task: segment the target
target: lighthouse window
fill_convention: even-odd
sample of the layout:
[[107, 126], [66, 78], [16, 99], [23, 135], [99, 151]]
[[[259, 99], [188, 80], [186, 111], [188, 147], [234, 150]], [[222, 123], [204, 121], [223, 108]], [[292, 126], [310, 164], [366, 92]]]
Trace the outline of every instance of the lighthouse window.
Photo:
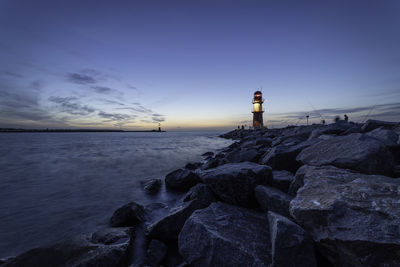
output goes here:
[[254, 103], [254, 111], [258, 112], [262, 110], [261, 109], [260, 103]]

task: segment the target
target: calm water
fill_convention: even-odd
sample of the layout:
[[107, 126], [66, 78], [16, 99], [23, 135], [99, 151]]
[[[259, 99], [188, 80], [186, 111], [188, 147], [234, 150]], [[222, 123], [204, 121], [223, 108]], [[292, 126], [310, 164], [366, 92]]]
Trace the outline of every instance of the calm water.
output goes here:
[[140, 181], [155, 178], [163, 178], [168, 172], [185, 165], [188, 161], [202, 161], [201, 154], [225, 147], [230, 141], [218, 138], [218, 133], [194, 132], [167, 132], [165, 133], [26, 133], [0, 134], [0, 258], [15, 255], [31, 248], [48, 244], [82, 233], [91, 232], [105, 225], [115, 209], [130, 201], [137, 201], [144, 204], [166, 201], [167, 195], [164, 191], [155, 196], [149, 196], [143, 191]]

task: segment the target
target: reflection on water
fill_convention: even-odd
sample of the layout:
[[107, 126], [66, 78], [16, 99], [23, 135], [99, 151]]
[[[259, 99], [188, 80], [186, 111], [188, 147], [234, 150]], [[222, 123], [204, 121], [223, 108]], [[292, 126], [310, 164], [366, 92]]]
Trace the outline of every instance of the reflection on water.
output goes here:
[[200, 161], [204, 152], [217, 150], [231, 143], [227, 140], [217, 138], [217, 133], [193, 132], [167, 132], [165, 133], [20, 133], [0, 134], [0, 258], [15, 255], [31, 248], [59, 241], [77, 234], [89, 232], [105, 225], [115, 209], [132, 200], [145, 204], [156, 201], [166, 201], [165, 191], [155, 196], [146, 195], [139, 182], [151, 178], [163, 178], [165, 174], [184, 165], [189, 161]]

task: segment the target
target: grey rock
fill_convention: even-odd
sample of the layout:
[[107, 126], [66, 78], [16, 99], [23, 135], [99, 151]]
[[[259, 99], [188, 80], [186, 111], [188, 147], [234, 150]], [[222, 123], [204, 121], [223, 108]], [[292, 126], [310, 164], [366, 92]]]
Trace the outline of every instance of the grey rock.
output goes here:
[[369, 119], [366, 122], [362, 127], [362, 131], [364, 132], [368, 132], [374, 130], [374, 129], [382, 127], [386, 129], [394, 129], [399, 124], [395, 122], [391, 122], [383, 121]]
[[149, 225], [147, 229], [147, 235], [153, 238], [168, 242], [172, 240], [176, 240], [178, 237], [178, 235], [187, 219], [195, 210], [205, 208], [215, 201], [216, 199], [211, 191], [207, 185], [202, 184], [198, 184], [189, 191], [185, 198], [183, 203], [173, 209], [169, 214], [157, 221]]
[[386, 146], [391, 147], [396, 146], [399, 138], [399, 136], [395, 131], [387, 129], [385, 129], [382, 127], [378, 128], [377, 128], [367, 133], [366, 135], [373, 137], [383, 142]]
[[283, 170], [279, 171], [275, 170], [273, 170], [271, 185], [272, 186], [279, 189], [280, 190], [287, 193], [290, 185], [294, 179], [294, 175], [291, 172]]
[[392, 154], [388, 151], [383, 143], [376, 139], [364, 134], [358, 134], [356, 133], [345, 136], [340, 136], [327, 140], [321, 141], [301, 151], [297, 157], [297, 160], [306, 165], [320, 166], [327, 165], [331, 165], [342, 168], [346, 168], [369, 174], [382, 174], [391, 175], [394, 162]]
[[213, 192], [223, 201], [229, 203], [246, 207], [252, 207], [256, 206], [256, 201], [254, 195], [254, 187], [261, 184], [265, 185], [269, 183], [271, 179], [272, 170], [269, 166], [261, 165], [249, 162], [244, 162], [242, 163], [232, 163], [223, 165], [213, 169], [207, 170], [201, 173], [200, 176], [204, 183], [208, 184]]
[[191, 170], [195, 170], [201, 167], [202, 165], [202, 163], [198, 162], [194, 162], [196, 163], [188, 163], [185, 165], [185, 169]]
[[248, 149], [234, 150], [229, 153], [225, 156], [225, 158], [229, 163], [233, 163], [246, 162], [246, 161], [251, 162], [257, 162], [261, 156], [259, 151], [258, 150], [253, 148], [254, 149]]
[[256, 145], [259, 146], [263, 147], [267, 147], [271, 146], [272, 142], [272, 138], [265, 137], [261, 137], [256, 140]]
[[103, 244], [108, 245], [115, 243], [124, 243], [129, 242], [130, 239], [133, 238], [135, 233], [133, 228], [129, 227], [120, 227], [116, 228], [107, 228], [101, 229], [92, 234], [91, 238], [91, 242], [94, 243], [99, 243]]
[[150, 180], [145, 182], [143, 185], [144, 190], [148, 192], [153, 194], [158, 192], [161, 186], [161, 179], [152, 179]]
[[317, 138], [322, 135], [338, 135], [342, 134], [354, 126], [353, 124], [344, 122], [338, 122], [340, 123], [335, 123], [327, 125], [322, 125], [313, 131], [310, 136], [309, 139], [312, 139]]
[[152, 239], [149, 244], [146, 255], [145, 264], [152, 267], [160, 266], [160, 264], [163, 260], [165, 257], [167, 253], [167, 246], [162, 242], [158, 240], [154, 239]]
[[393, 169], [394, 177], [399, 178], [400, 178], [400, 165], [396, 165], [396, 167], [395, 165]]
[[195, 185], [200, 182], [200, 180], [198, 176], [195, 172], [182, 168], [174, 171], [168, 174], [165, 178], [165, 183], [167, 187], [167, 188], [178, 191], [183, 191], [185, 192]]
[[270, 166], [276, 170], [286, 170], [294, 173], [301, 165], [296, 159], [297, 155], [304, 149], [308, 147], [322, 141], [318, 139], [311, 139], [313, 140], [308, 140], [295, 145], [281, 145], [274, 147], [264, 154], [261, 159], [259, 163]]
[[202, 165], [201, 169], [204, 170], [212, 169], [222, 165], [228, 163], [226, 159], [216, 158], [211, 158], [213, 159], [209, 159], [204, 165]]
[[256, 140], [253, 139], [255, 138], [249, 138], [251, 139], [246, 141], [242, 143], [241, 143], [240, 147], [243, 148], [248, 148], [256, 146]]
[[145, 210], [143, 206], [134, 202], [130, 202], [115, 211], [110, 220], [110, 223], [112, 227], [118, 227], [133, 226], [145, 220]]
[[91, 243], [89, 236], [81, 236], [58, 243], [49, 247], [37, 248], [28, 251], [6, 262], [3, 266], [11, 267], [12, 266], [96, 266], [100, 267], [115, 266], [126, 266], [128, 263], [130, 247], [132, 243], [129, 238], [123, 238], [124, 241], [118, 240], [114, 243], [107, 244], [107, 245], [100, 243]]
[[258, 202], [262, 210], [266, 212], [271, 211], [281, 214], [287, 217], [290, 217], [289, 208], [290, 202], [293, 198], [293, 197], [277, 189], [271, 187], [259, 185], [255, 189], [255, 195]]
[[302, 187], [304, 183], [303, 179], [306, 171], [310, 168], [309, 167], [308, 165], [305, 165], [298, 169], [294, 177], [294, 178], [289, 187], [288, 194], [294, 196], [296, 196], [298, 189]]
[[204, 152], [206, 153], [202, 154], [202, 156], [207, 157], [215, 155], [214, 154], [214, 152]]
[[316, 167], [306, 165], [303, 169], [303, 186], [297, 191], [297, 195], [290, 203], [290, 213], [297, 223], [310, 232], [317, 243], [318, 249], [325, 256], [336, 266], [400, 266], [400, 258], [398, 254], [400, 250], [400, 179], [395, 179], [383, 176], [362, 174], [330, 166]]
[[268, 212], [269, 226], [271, 235], [272, 255], [272, 266], [287, 267], [292, 267], [303, 266], [312, 267], [317, 266], [314, 251], [314, 243], [310, 235], [298, 225], [285, 217], [273, 212]]
[[269, 228], [267, 215], [265, 214], [218, 202], [211, 204], [208, 208], [195, 211], [186, 222], [179, 236], [178, 244], [180, 253], [186, 262], [191, 266], [269, 266], [271, 263], [271, 248]]

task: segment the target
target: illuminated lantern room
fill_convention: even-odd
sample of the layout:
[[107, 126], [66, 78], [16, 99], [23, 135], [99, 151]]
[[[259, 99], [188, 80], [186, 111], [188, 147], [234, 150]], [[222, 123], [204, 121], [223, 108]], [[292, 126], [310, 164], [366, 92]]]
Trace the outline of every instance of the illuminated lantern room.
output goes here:
[[263, 100], [261, 91], [257, 91], [254, 93], [253, 106], [253, 112], [252, 110], [253, 116], [253, 127], [256, 128], [263, 128], [263, 109], [262, 105], [264, 101]]

